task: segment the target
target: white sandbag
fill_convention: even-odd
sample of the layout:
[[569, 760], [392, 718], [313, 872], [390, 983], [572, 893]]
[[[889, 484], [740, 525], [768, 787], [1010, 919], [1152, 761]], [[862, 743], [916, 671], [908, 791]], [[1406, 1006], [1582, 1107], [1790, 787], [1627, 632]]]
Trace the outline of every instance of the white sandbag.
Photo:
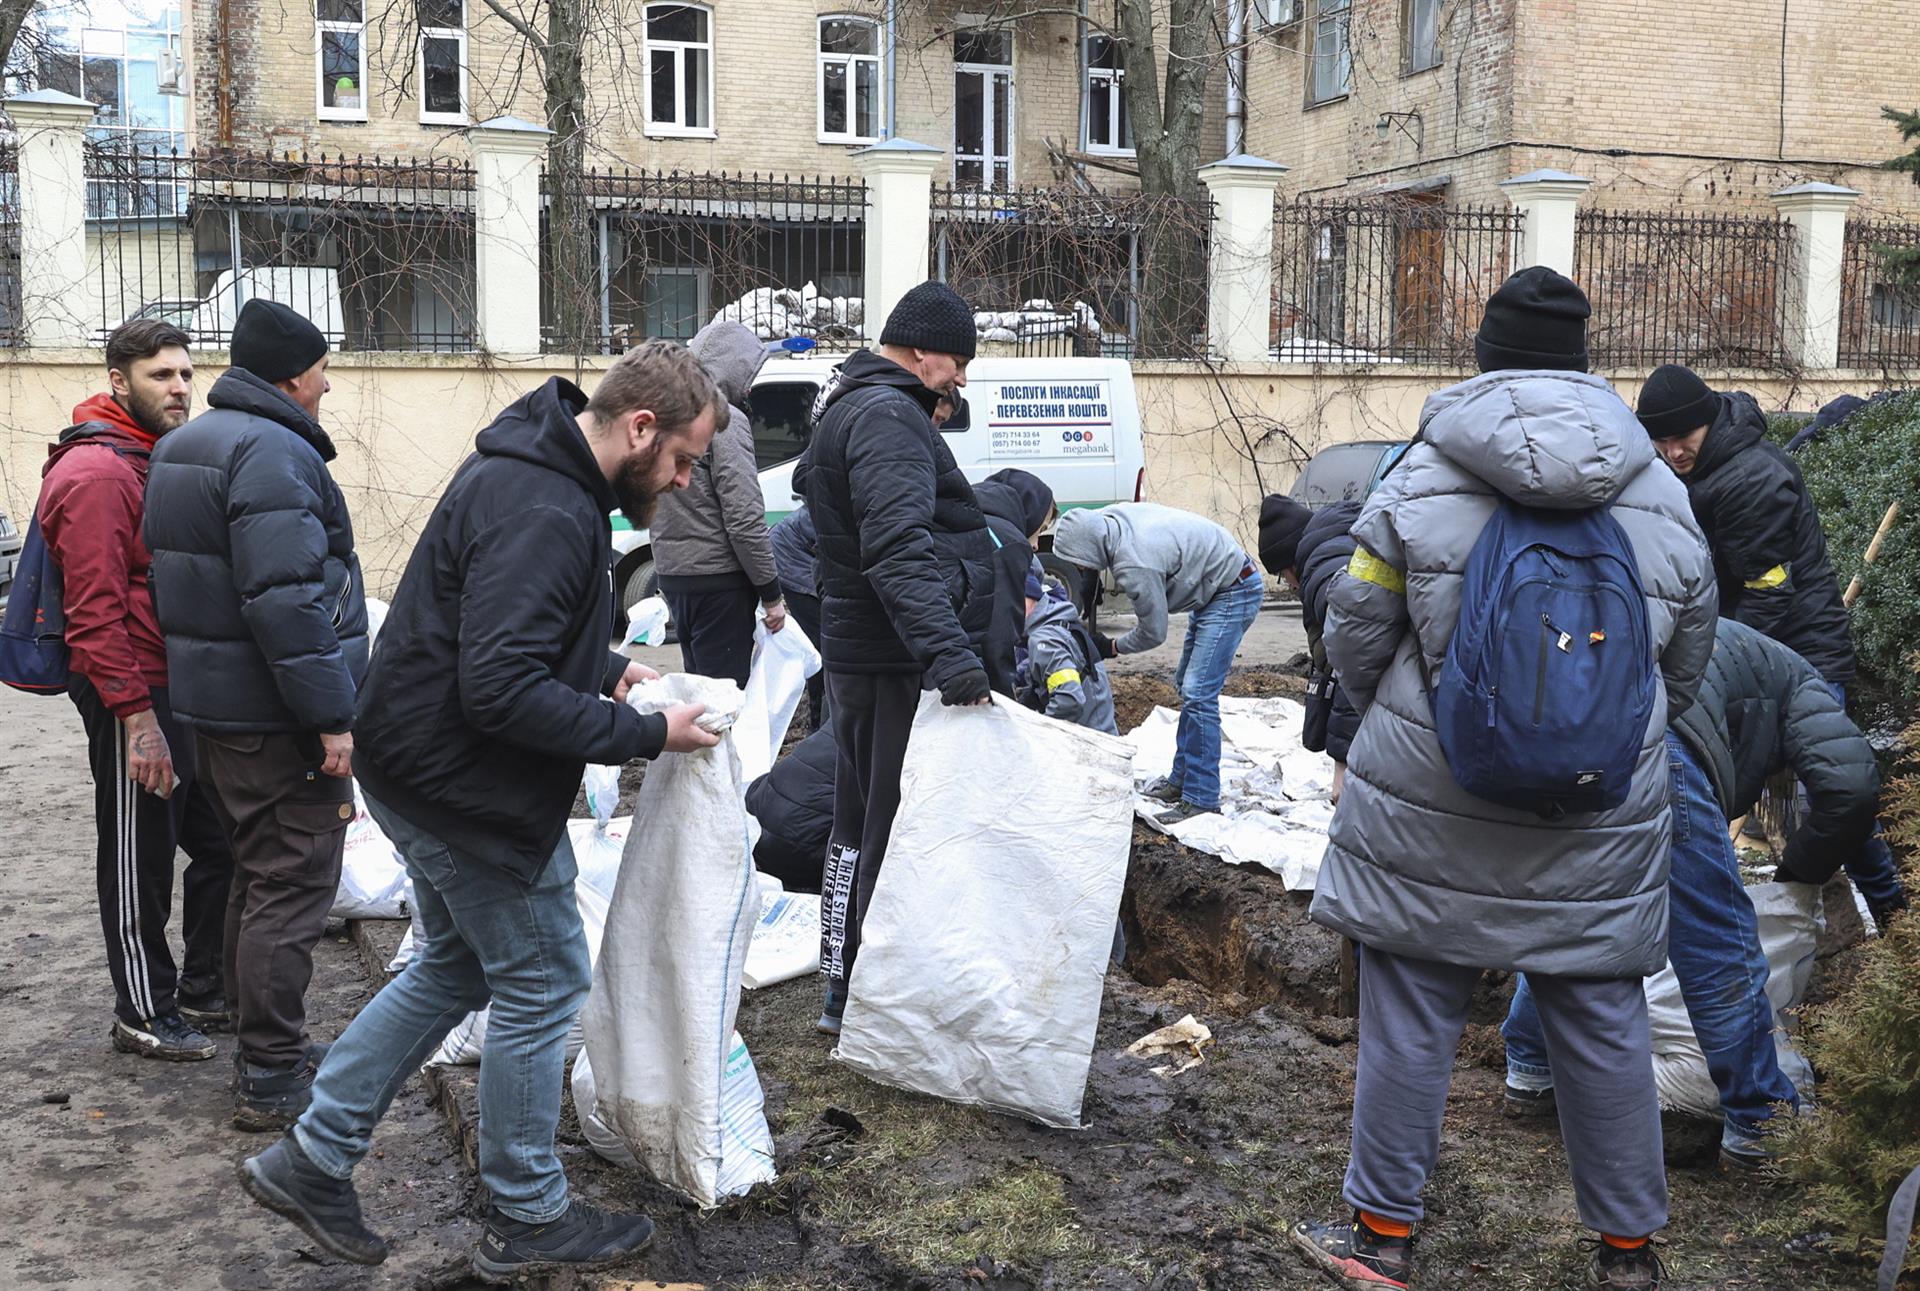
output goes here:
[[759, 874], [761, 905], [743, 972], [743, 986], [755, 989], [817, 972], [820, 966], [820, 922], [821, 898], [816, 894], [786, 893], [777, 879], [763, 873]]
[[929, 692], [916, 714], [901, 779], [901, 801], [885, 861], [864, 924], [836, 1058], [884, 1083], [1028, 1117], [1055, 1127], [1078, 1128], [1129, 852], [1132, 810], [1130, 751], [1118, 738], [1051, 719], [996, 695], [990, 707], [948, 707]]
[[821, 655], [793, 617], [788, 616], [781, 631], [769, 634], [765, 628], [763, 608], [755, 627], [750, 673], [732, 733], [741, 765], [742, 788], [772, 769], [804, 691], [807, 680], [821, 669]]
[[[1768, 882], [1746, 887], [1755, 907], [1760, 943], [1769, 967], [1767, 994], [1775, 1015], [1774, 1041], [1781, 1070], [1805, 1094], [1812, 1091], [1813, 1070], [1794, 1045], [1785, 1027], [1784, 1013], [1799, 1003], [1813, 974], [1816, 941], [1823, 927], [1819, 889], [1811, 884]], [[1721, 1117], [1719, 1097], [1689, 1020], [1677, 981], [1670, 966], [1645, 981], [1656, 1083], [1662, 1108], [1711, 1120]]]
[[411, 906], [411, 882], [397, 850], [368, 813], [358, 781], [353, 782], [353, 818], [346, 831], [340, 879], [329, 917], [344, 919], [406, 919]]
[[[734, 1032], [744, 964], [760, 908], [748, 845], [740, 756], [730, 732], [714, 748], [662, 758], [651, 766], [641, 788], [609, 919], [619, 932], [606, 940], [585, 1012], [586, 1061], [576, 1063], [575, 1106], [591, 1143], [611, 1160], [636, 1162], [658, 1180], [706, 1208], [776, 1176], [757, 1072]], [[729, 681], [677, 674], [635, 687], [628, 701], [649, 712], [686, 702], [705, 703], [714, 725], [731, 722], [742, 707], [742, 692]]]

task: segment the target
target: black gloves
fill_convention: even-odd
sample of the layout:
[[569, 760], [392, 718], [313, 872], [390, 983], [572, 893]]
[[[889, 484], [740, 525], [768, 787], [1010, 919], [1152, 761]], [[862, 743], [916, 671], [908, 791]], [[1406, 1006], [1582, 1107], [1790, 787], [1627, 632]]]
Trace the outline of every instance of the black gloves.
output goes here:
[[1107, 660], [1117, 657], [1117, 648], [1114, 640], [1094, 629], [1091, 634], [1101, 658]]
[[974, 705], [990, 695], [990, 685], [987, 673], [979, 668], [959, 673], [940, 687], [941, 703], [950, 706], [961, 706]]

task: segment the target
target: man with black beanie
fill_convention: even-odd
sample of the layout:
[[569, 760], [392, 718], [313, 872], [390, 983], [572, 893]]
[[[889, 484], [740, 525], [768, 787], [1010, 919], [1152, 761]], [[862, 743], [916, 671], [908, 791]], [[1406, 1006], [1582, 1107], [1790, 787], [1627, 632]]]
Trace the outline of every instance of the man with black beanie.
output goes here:
[[231, 340], [232, 367], [210, 388], [207, 412], [160, 439], [152, 453], [143, 529], [152, 560], [150, 582], [166, 649], [174, 715], [196, 732], [200, 765], [233, 842], [235, 860], [225, 927], [225, 989], [236, 1015], [236, 1128], [259, 1131], [289, 1126], [308, 1101], [318, 1054], [307, 1033], [303, 998], [341, 869], [345, 831], [354, 814], [350, 776], [355, 695], [368, 663], [367, 615], [347, 506], [327, 466], [336, 449], [316, 418], [327, 383], [328, 340], [311, 322], [283, 304], [255, 298], [242, 309]]
[[899, 778], [921, 690], [934, 688], [949, 705], [985, 704], [991, 688], [980, 650], [991, 618], [994, 542], [972, 490], [931, 420], [937, 401], [962, 387], [976, 347], [975, 320], [965, 301], [943, 283], [925, 282], [906, 293], [887, 319], [877, 351], [858, 350], [845, 361], [815, 407], [813, 438], [793, 477], [818, 532], [816, 576], [821, 602], [821, 645], [837, 756], [833, 828], [822, 889], [822, 950], [828, 981], [820, 1030], [837, 1035], [864, 914], [884, 856], [900, 794]]
[[[1816, 669], [1842, 706], [1856, 670], [1847, 610], [1827, 552], [1823, 527], [1795, 460], [1768, 437], [1765, 417], [1753, 396], [1745, 392], [1716, 392], [1687, 367], [1670, 363], [1653, 371], [1639, 394], [1636, 413], [1661, 456], [1686, 485], [1694, 516], [1708, 539], [1720, 591], [1720, 612], [1793, 649]], [[1906, 896], [1888, 848], [1876, 833], [1866, 847], [1846, 861], [1847, 870], [1877, 920], [1906, 907]]]

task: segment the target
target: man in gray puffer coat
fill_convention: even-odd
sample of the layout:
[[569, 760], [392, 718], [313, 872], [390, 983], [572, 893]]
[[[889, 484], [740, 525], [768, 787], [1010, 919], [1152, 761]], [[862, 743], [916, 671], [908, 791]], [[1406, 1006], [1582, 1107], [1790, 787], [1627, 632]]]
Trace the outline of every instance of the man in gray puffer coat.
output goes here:
[[[1491, 297], [1476, 344], [1482, 375], [1429, 397], [1421, 417], [1421, 436], [1371, 496], [1352, 530], [1359, 547], [1331, 590], [1325, 645], [1342, 687], [1362, 713], [1311, 916], [1360, 944], [1360, 1041], [1346, 1200], [1357, 1212], [1350, 1223], [1295, 1225], [1293, 1240], [1320, 1265], [1359, 1284], [1408, 1286], [1411, 1227], [1422, 1218], [1421, 1192], [1435, 1162], [1453, 1058], [1482, 969], [1524, 970], [1533, 986], [1557, 1079], [1558, 1105], [1581, 1221], [1604, 1235], [1589, 1272], [1589, 1287], [1658, 1288], [1663, 1271], [1646, 1238], [1667, 1223], [1667, 1196], [1642, 978], [1665, 962], [1670, 818], [1665, 733], [1669, 719], [1690, 705], [1713, 647], [1716, 599], [1709, 555], [1682, 486], [1658, 463], [1632, 413], [1603, 380], [1586, 374], [1586, 300], [1574, 283], [1546, 268], [1518, 272]], [[1525, 507], [1582, 510], [1608, 504], [1636, 554], [1657, 664], [1656, 697], [1625, 802], [1615, 809], [1551, 820], [1475, 798], [1460, 787], [1441, 749], [1417, 651], [1437, 676], [1460, 612], [1463, 574], [1498, 493]]]
[[650, 532], [660, 587], [677, 629], [685, 671], [747, 684], [752, 656], [756, 605], [764, 606], [770, 633], [785, 625], [785, 607], [766, 520], [747, 405], [753, 380], [766, 358], [765, 348], [752, 331], [736, 321], [715, 321], [700, 331], [689, 345], [730, 404], [730, 420], [714, 436], [708, 454], [694, 466], [687, 487], [660, 495]]

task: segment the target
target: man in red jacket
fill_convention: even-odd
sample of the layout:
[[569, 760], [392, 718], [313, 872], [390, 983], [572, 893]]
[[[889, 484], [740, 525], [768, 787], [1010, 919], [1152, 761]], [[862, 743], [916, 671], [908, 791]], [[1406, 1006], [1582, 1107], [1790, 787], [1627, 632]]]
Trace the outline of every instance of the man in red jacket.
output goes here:
[[[106, 351], [110, 390], [78, 404], [44, 467], [37, 516], [49, 553], [62, 574], [72, 697], [87, 731], [96, 796], [98, 895], [116, 1001], [111, 1041], [119, 1051], [175, 1061], [211, 1059], [216, 1049], [204, 1032], [228, 1024], [222, 977], [222, 937], [233, 854], [205, 788], [196, 782], [195, 742], [174, 720], [168, 703], [166, 654], [148, 586], [149, 553], [140, 535], [149, 455], [156, 440], [188, 419], [193, 373], [186, 334], [155, 319], [122, 324], [109, 338]], [[184, 963], [178, 972], [165, 935], [172, 900], [175, 848], [187, 851], [183, 909]]]

